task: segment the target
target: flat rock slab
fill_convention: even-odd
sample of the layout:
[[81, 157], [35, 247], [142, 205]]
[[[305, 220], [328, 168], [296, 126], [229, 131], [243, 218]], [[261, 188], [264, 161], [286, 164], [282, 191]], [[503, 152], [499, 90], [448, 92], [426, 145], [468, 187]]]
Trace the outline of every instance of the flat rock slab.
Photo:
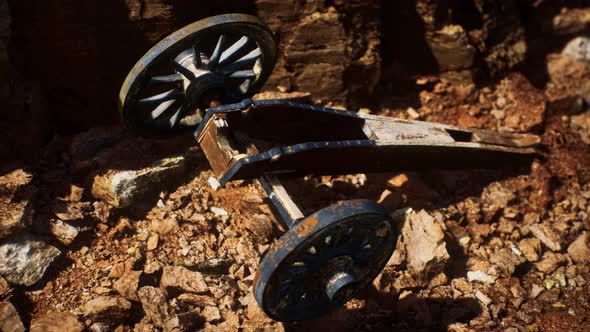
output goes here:
[[80, 323], [78, 319], [74, 314], [67, 312], [63, 312], [53, 311], [55, 312], [50, 312], [40, 317], [35, 317], [31, 322], [30, 332], [80, 332], [84, 331], [84, 326]]
[[177, 156], [160, 160], [149, 166], [139, 170], [125, 171], [109, 171], [105, 174], [95, 176], [92, 186], [92, 194], [95, 198], [100, 199], [116, 207], [125, 207], [133, 205], [140, 199], [153, 192], [158, 193], [171, 182], [177, 180], [185, 171], [187, 164], [187, 159], [183, 156]]
[[21, 285], [31, 286], [40, 280], [51, 263], [61, 254], [60, 250], [29, 234], [24, 234], [14, 237], [0, 245], [0, 273], [9, 283]]
[[208, 290], [207, 284], [205, 282], [201, 273], [191, 271], [181, 266], [164, 266], [162, 277], [160, 283], [161, 288], [165, 289], [168, 293], [181, 292], [202, 293]]
[[114, 296], [101, 296], [87, 302], [84, 308], [84, 316], [94, 322], [102, 322], [112, 324], [120, 321], [126, 319], [131, 308], [131, 303], [122, 297]]

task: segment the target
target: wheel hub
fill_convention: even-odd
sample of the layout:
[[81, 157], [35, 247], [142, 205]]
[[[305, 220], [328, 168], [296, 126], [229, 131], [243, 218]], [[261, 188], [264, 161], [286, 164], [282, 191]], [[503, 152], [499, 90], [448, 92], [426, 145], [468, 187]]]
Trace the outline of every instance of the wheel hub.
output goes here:
[[[176, 59], [177, 62], [192, 73], [193, 77], [191, 78], [185, 76], [177, 69], [177, 73], [182, 75], [183, 80], [182, 85], [183, 89], [191, 107], [208, 107], [212, 97], [221, 98], [225, 85], [224, 75], [218, 72], [213, 71], [209, 69], [209, 58], [204, 53], [195, 54], [193, 50], [187, 50], [179, 55]], [[198, 56], [198, 60], [195, 58]]]
[[283, 321], [309, 319], [317, 316], [331, 309], [342, 305], [355, 296], [359, 291], [373, 280], [386, 264], [396, 245], [397, 231], [387, 211], [373, 202], [364, 200], [354, 200], [333, 205], [320, 210], [299, 222], [270, 247], [261, 263], [254, 291], [256, 299], [266, 313], [273, 319]]

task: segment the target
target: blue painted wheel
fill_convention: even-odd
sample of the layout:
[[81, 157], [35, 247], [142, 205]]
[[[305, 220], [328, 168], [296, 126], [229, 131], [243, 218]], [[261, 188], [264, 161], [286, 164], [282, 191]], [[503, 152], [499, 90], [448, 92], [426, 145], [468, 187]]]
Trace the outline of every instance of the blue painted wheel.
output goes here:
[[212, 105], [234, 103], [251, 96], [261, 88], [272, 71], [276, 58], [276, 46], [272, 32], [263, 22], [253, 16], [241, 14], [225, 14], [207, 18], [184, 27], [165, 38], [148, 51], [133, 67], [122, 85], [119, 96], [119, 107], [126, 125], [140, 134], [158, 134], [175, 132], [198, 125], [202, 111]]
[[393, 221], [386, 210], [375, 202], [367, 200], [352, 200], [338, 203], [322, 209], [304, 219], [286, 233], [270, 247], [261, 263], [255, 285], [254, 293], [258, 303], [268, 316], [279, 321], [303, 320], [317, 317], [333, 308], [343, 305], [351, 299], [377, 276], [385, 266], [392, 254], [397, 242], [398, 232]]

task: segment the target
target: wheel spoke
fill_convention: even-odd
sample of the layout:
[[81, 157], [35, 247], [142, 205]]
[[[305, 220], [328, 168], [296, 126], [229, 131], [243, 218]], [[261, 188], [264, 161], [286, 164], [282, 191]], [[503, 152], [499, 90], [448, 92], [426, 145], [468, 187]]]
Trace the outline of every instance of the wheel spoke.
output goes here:
[[188, 79], [188, 80], [193, 81], [195, 78], [194, 74], [190, 70], [179, 63], [175, 61], [174, 60], [173, 64], [176, 70], [183, 76]]
[[253, 70], [243, 70], [241, 71], [237, 71], [229, 75], [229, 77], [234, 78], [255, 78], [256, 76], [256, 75]]
[[173, 89], [168, 91], [146, 98], [142, 99], [138, 101], [138, 104], [143, 105], [153, 105], [162, 103], [162, 102], [174, 99], [179, 96], [182, 95], [182, 91], [179, 89]]
[[244, 56], [233, 63], [226, 66], [223, 70], [223, 72], [227, 74], [232, 73], [250, 64], [253, 64], [256, 60], [260, 58], [262, 54], [260, 49], [258, 48], [257, 48]]
[[247, 94], [248, 90], [249, 91], [251, 84], [251, 79], [247, 79], [240, 85], [239, 89], [242, 94]]
[[186, 106], [185, 108], [185, 104], [182, 104], [172, 116], [169, 121], [170, 126], [171, 128], [176, 126], [180, 121], [185, 112]]
[[221, 55], [222, 51], [222, 44], [224, 43], [225, 37], [224, 35], [221, 35], [218, 40], [215, 48], [210, 58], [209, 63], [209, 68], [213, 68], [217, 65]]
[[162, 103], [155, 108], [150, 114], [151, 119], [153, 120], [157, 118], [162, 115], [165, 111], [169, 109], [171, 105], [173, 105], [176, 101], [176, 99], [172, 100], [169, 100]]
[[193, 48], [193, 63], [196, 68], [200, 68], [202, 66], [201, 55], [200, 51], [197, 45], [194, 45]]
[[173, 75], [161, 76], [155, 76], [150, 78], [149, 83], [150, 84], [167, 83], [178, 82], [183, 80], [182, 75], [178, 74], [171, 74]]
[[245, 46], [250, 41], [249, 37], [245, 36], [243, 36], [236, 42], [224, 51], [223, 52], [220, 57], [219, 64], [220, 65], [222, 65], [228, 62], [232, 56], [233, 56]]

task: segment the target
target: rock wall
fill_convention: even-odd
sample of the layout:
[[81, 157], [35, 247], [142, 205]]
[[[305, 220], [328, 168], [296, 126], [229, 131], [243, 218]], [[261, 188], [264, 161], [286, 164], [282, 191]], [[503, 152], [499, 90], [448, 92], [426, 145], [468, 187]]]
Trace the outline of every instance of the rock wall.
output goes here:
[[279, 86], [284, 90], [313, 91], [313, 99], [318, 102], [334, 101], [343, 103], [352, 95], [371, 95], [380, 79], [380, 26], [381, 19], [380, 2], [375, 0], [367, 1], [300, 1], [260, 0], [256, 2], [259, 14], [271, 27], [276, 32], [280, 45], [280, 56], [274, 73], [269, 82], [268, 87]]
[[0, 147], [0, 160], [15, 158], [37, 160], [37, 148], [52, 137], [53, 133], [70, 134], [101, 124], [112, 124], [120, 121], [116, 106], [118, 90], [128, 71], [139, 57], [164, 36], [191, 22], [219, 13], [240, 12], [258, 15], [272, 27], [279, 43], [279, 60], [266, 88], [272, 90], [310, 92], [315, 102], [358, 106], [376, 101], [385, 95], [406, 93], [398, 87], [404, 84], [415, 90], [417, 77], [424, 75], [439, 75], [450, 80], [468, 83], [498, 77], [555, 46], [553, 35], [571, 36], [588, 30], [590, 18], [587, 1], [474, 0], [470, 1], [450, 0], [349, 1], [341, 0], [279, 0], [217, 1], [205, 4], [188, 0], [122, 0], [108, 2], [61, 0], [0, 0], [0, 75], [7, 78], [0, 86], [2, 140], [9, 143]]

